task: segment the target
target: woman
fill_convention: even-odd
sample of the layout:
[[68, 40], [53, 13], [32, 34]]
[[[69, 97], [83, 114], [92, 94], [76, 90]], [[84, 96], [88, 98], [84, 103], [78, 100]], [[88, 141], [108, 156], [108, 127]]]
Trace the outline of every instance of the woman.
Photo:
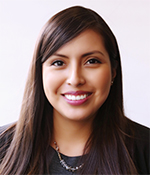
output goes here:
[[0, 154], [1, 158], [0, 173], [5, 174], [71, 174], [73, 173], [82, 174], [148, 174], [148, 138], [149, 132], [147, 128], [135, 123], [124, 116], [123, 110], [122, 81], [120, 57], [116, 39], [108, 26], [101, 17], [92, 10], [77, 6], [64, 10], [53, 16], [46, 24], [43, 28], [37, 42], [24, 93], [23, 101], [19, 121], [1, 132], [1, 147]]

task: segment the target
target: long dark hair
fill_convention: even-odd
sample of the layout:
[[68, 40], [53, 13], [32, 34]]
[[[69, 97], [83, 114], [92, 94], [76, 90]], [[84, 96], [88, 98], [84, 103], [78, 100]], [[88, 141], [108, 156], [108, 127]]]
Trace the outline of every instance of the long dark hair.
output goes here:
[[79, 6], [75, 6], [62, 11], [53, 16], [45, 25], [42, 30], [37, 42], [25, 89], [20, 116], [18, 122], [2, 134], [1, 139], [4, 139], [9, 132], [9, 138], [5, 144], [1, 148], [1, 159], [3, 159], [0, 168], [0, 174], [45, 174], [49, 172], [48, 167], [49, 161], [47, 161], [46, 152], [51, 141], [53, 128], [53, 108], [46, 98], [44, 93], [42, 81], [42, 64], [54, 53], [62, 46], [77, 36], [82, 32], [88, 29], [91, 29], [98, 33], [102, 36], [105, 47], [109, 55], [112, 69], [116, 69], [117, 73], [107, 99], [99, 110], [97, 115], [94, 120], [93, 125], [93, 131], [86, 144], [84, 152], [88, 149], [89, 151], [85, 159], [85, 164], [82, 170], [81, 174], [136, 174], [137, 172], [132, 157], [132, 152], [131, 148], [130, 137], [128, 136], [127, 127], [131, 134], [132, 131], [129, 126], [130, 121], [124, 115], [123, 108], [122, 85], [122, 79], [120, 58], [119, 51], [115, 37], [110, 29], [103, 19], [95, 12], [89, 9]]

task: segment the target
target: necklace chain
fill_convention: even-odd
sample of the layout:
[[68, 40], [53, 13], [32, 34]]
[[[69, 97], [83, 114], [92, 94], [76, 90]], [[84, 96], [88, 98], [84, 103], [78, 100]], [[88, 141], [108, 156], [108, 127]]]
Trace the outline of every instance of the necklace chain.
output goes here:
[[82, 168], [84, 164], [78, 165], [80, 166], [72, 167], [68, 165], [67, 164], [62, 158], [59, 152], [59, 148], [56, 142], [54, 142], [57, 153], [60, 161], [60, 164], [68, 171], [74, 172], [77, 171], [77, 170]]

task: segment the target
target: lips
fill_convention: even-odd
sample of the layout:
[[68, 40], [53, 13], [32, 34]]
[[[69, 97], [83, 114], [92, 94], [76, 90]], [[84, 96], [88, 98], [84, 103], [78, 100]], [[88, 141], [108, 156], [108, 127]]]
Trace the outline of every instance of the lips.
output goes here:
[[69, 100], [73, 100], [73, 101], [77, 100], [81, 100], [86, 98], [88, 95], [89, 94], [79, 95], [70, 95], [66, 94], [65, 97]]
[[69, 104], [74, 105], [80, 105], [86, 102], [89, 98], [89, 97], [92, 93], [91, 92], [83, 91], [72, 91], [70, 92], [69, 92], [62, 94], [64, 98]]

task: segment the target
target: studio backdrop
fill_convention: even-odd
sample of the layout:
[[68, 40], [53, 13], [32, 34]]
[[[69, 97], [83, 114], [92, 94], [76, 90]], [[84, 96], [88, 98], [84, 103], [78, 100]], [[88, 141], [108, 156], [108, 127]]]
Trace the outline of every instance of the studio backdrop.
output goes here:
[[65, 8], [76, 5], [80, 5], [94, 10], [101, 15], [111, 28], [117, 39], [120, 51], [122, 63], [123, 79], [124, 107], [126, 116], [137, 122], [150, 127], [150, 59], [150, 54], [149, 50], [150, 46], [150, 0], [19, 0], [1, 0], [0, 3], [0, 125], [4, 125], [18, 120], [23, 94], [25, 84], [37, 37], [42, 27], [50, 17], [59, 11]]

